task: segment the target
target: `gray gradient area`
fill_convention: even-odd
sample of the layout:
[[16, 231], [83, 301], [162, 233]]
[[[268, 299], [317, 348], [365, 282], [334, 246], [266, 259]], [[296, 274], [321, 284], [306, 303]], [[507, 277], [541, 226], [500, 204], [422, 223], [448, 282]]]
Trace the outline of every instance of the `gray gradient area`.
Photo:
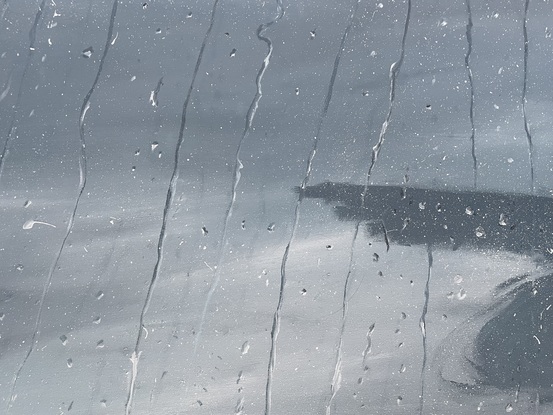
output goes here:
[[383, 0], [211, 0], [207, 1], [147, 0], [0, 0], [0, 414], [169, 414], [387, 414], [553, 414], [553, 186], [552, 104], [553, 2], [546, 0]]

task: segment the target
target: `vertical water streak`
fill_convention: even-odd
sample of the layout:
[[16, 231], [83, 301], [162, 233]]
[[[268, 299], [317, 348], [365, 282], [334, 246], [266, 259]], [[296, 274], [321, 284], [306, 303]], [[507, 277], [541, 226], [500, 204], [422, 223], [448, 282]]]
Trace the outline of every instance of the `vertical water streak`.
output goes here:
[[352, 26], [354, 18], [361, 0], [356, 0], [352, 11], [350, 15], [348, 24], [342, 36], [339, 48], [334, 61], [333, 69], [327, 90], [322, 110], [319, 116], [318, 122], [312, 148], [307, 159], [305, 175], [299, 189], [299, 195], [295, 206], [292, 230], [282, 258], [280, 270], [280, 281], [278, 302], [274, 313], [271, 331], [271, 345], [267, 373], [265, 403], [264, 415], [270, 415], [272, 400], [271, 398], [273, 374], [276, 363], [276, 351], [281, 320], [281, 314], [284, 298], [284, 290], [286, 282], [286, 266], [291, 245], [295, 237], [300, 215], [300, 208], [303, 198], [305, 189], [309, 181], [313, 166], [313, 161], [317, 153], [318, 143], [322, 125], [326, 117], [331, 100], [335, 81], [345, 43]]
[[527, 100], [526, 96], [527, 92], [528, 64], [528, 55], [529, 51], [528, 45], [527, 22], [529, 4], [529, 0], [525, 0], [524, 16], [523, 23], [524, 58], [524, 62], [523, 87], [521, 101], [522, 99], [522, 108], [524, 123], [524, 127], [527, 139], [528, 147], [530, 169], [531, 189], [533, 194], [535, 194], [534, 165], [533, 143], [527, 116], [527, 111], [526, 106]]
[[367, 173], [364, 190], [361, 195], [362, 208], [365, 206], [365, 199], [368, 189], [372, 172], [377, 162], [378, 156], [384, 142], [387, 129], [390, 122], [394, 106], [397, 82], [398, 77], [402, 66], [405, 54], [405, 48], [407, 35], [410, 21], [411, 9], [411, 0], [407, 0], [407, 11], [404, 26], [399, 59], [391, 64], [389, 72], [390, 84], [389, 105], [387, 114], [381, 128], [381, 130], [378, 141], [372, 149], [372, 153], [371, 162]]
[[109, 50], [117, 10], [118, 0], [114, 0], [108, 30], [107, 38], [102, 57], [93, 83], [85, 97], [82, 104], [78, 123], [79, 127], [79, 141], [80, 145], [79, 164], [79, 181], [77, 194], [65, 233], [64, 237], [49, 271], [39, 303], [39, 309], [35, 321], [33, 334], [26, 355], [15, 374], [8, 403], [7, 411], [9, 411], [16, 396], [15, 393], [18, 379], [32, 352], [39, 338], [41, 321], [44, 308], [44, 303], [52, 282], [54, 274], [60, 260], [68, 238], [72, 231], [79, 203], [86, 185], [87, 170], [86, 157], [86, 143], [84, 129], [84, 123], [87, 111], [90, 107], [90, 98], [94, 92], [101, 75], [104, 63]]
[[283, 17], [284, 13], [281, 0], [277, 0], [277, 15], [272, 21], [260, 25], [256, 32], [257, 38], [267, 44], [268, 51], [258, 72], [255, 80], [256, 88], [256, 92], [247, 112], [245, 126], [236, 151], [232, 182], [231, 197], [225, 216], [222, 233], [218, 263], [214, 273], [215, 273], [214, 279], [207, 294], [203, 309], [199, 326], [194, 342], [194, 354], [196, 354], [203, 328], [207, 312], [208, 307], [211, 301], [212, 297], [220, 282], [220, 271], [223, 260], [226, 243], [228, 226], [236, 199], [237, 191], [241, 176], [241, 170], [244, 168], [240, 155], [243, 144], [250, 132], [262, 95], [262, 86], [261, 82], [268, 66], [273, 52], [273, 45], [271, 39], [265, 36], [264, 33], [267, 29], [276, 23]]
[[[15, 129], [20, 107], [20, 103], [22, 95], [24, 81], [31, 64], [31, 60], [35, 51], [36, 33], [38, 25], [42, 17], [46, 2], [46, 0], [42, 0], [29, 33], [29, 46], [27, 58], [23, 72], [20, 81], [15, 104], [13, 108], [13, 113], [6, 137], [4, 141], [2, 149], [0, 153], [0, 181], [2, 176], [4, 168], [4, 163], [9, 151], [9, 147]], [[2, 9], [2, 19], [9, 5], [8, 0], [5, 0]], [[10, 84], [11, 82], [11, 74], [10, 76]]]
[[141, 354], [140, 347], [144, 329], [144, 318], [147, 312], [154, 290], [163, 256], [163, 251], [169, 212], [175, 195], [177, 182], [179, 177], [180, 159], [180, 152], [184, 139], [184, 131], [186, 123], [186, 115], [191, 96], [194, 89], [196, 79], [207, 43], [211, 33], [214, 23], [216, 11], [219, 0], [215, 0], [212, 8], [209, 26], [204, 36], [196, 62], [192, 77], [183, 106], [181, 114], [181, 119], [177, 143], [175, 147], [173, 168], [166, 196], [163, 212], [162, 223], [158, 239], [157, 248], [157, 257], [139, 319], [138, 331], [134, 349], [131, 356], [132, 370], [127, 399], [125, 406], [125, 415], [131, 414], [132, 403], [137, 375], [139, 360]]
[[357, 222], [354, 233], [350, 250], [348, 270], [344, 284], [342, 300], [342, 310], [341, 325], [339, 333], [338, 348], [337, 346], [335, 364], [330, 390], [331, 394], [326, 406], [326, 415], [331, 415], [331, 407], [337, 393], [341, 385], [342, 364], [343, 356], [343, 339], [347, 318], [349, 301], [348, 300], [348, 295], [350, 278], [353, 270], [354, 258], [354, 253], [355, 243], [358, 235], [360, 222]]
[[473, 29], [472, 13], [470, 4], [470, 0], [466, 0], [467, 16], [466, 34], [467, 44], [467, 50], [465, 56], [465, 66], [469, 82], [470, 97], [469, 114], [471, 129], [470, 141], [471, 143], [471, 152], [473, 164], [473, 188], [477, 189], [477, 162], [475, 146], [475, 135], [474, 112], [474, 89], [473, 76], [470, 64], [470, 59], [472, 51], [472, 27]]
[[430, 296], [429, 289], [432, 274], [433, 260], [432, 247], [429, 243], [427, 246], [428, 265], [427, 278], [424, 293], [425, 300], [419, 323], [420, 325], [422, 339], [423, 359], [421, 373], [421, 387], [419, 407], [419, 414], [423, 414], [425, 383], [425, 374], [427, 362], [427, 331], [426, 318]]

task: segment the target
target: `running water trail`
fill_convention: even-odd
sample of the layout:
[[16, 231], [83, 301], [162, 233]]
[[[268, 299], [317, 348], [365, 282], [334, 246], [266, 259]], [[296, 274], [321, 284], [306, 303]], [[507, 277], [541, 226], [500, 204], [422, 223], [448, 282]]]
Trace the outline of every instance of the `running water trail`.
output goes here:
[[44, 309], [44, 303], [52, 282], [55, 271], [58, 265], [68, 238], [72, 231], [79, 203], [86, 185], [87, 168], [86, 159], [86, 145], [84, 129], [84, 123], [86, 114], [90, 107], [90, 99], [95, 90], [102, 73], [104, 63], [109, 50], [117, 10], [118, 0], [115, 0], [113, 4], [105, 47], [94, 81], [83, 101], [81, 108], [79, 119], [79, 141], [80, 145], [79, 168], [79, 180], [78, 191], [63, 239], [54, 261], [51, 266], [45, 283], [39, 304], [39, 309], [36, 318], [32, 337], [25, 357], [19, 367], [13, 379], [10, 397], [8, 401], [7, 411], [8, 413], [16, 396], [15, 392], [20, 375], [32, 353], [34, 348], [38, 341], [40, 332], [40, 326]]
[[411, 9], [411, 0], [407, 0], [407, 11], [402, 38], [400, 56], [398, 60], [391, 65], [389, 73], [390, 83], [389, 105], [387, 114], [381, 128], [379, 138], [376, 144], [372, 149], [372, 153], [371, 162], [367, 173], [364, 190], [361, 195], [361, 199], [362, 207], [364, 207], [366, 196], [370, 182], [371, 175], [376, 163], [383, 144], [389, 123], [390, 123], [395, 101], [397, 81], [405, 55], [405, 48], [407, 35], [410, 21]]
[[330, 415], [331, 413], [332, 404], [341, 386], [343, 353], [343, 340], [347, 318], [349, 301], [348, 300], [348, 295], [350, 278], [353, 270], [354, 260], [354, 252], [355, 244], [358, 235], [360, 222], [358, 222], [356, 227], [354, 233], [350, 250], [348, 270], [344, 284], [342, 302], [342, 311], [341, 324], [335, 362], [334, 371], [331, 384], [331, 395], [327, 403], [325, 411], [326, 415]]
[[209, 26], [205, 34], [196, 62], [190, 85], [184, 102], [181, 114], [181, 122], [174, 157], [173, 170], [168, 188], [163, 212], [162, 223], [158, 239], [157, 248], [157, 257], [139, 319], [138, 331], [134, 348], [130, 358], [131, 364], [131, 376], [127, 399], [125, 405], [125, 414], [130, 415], [132, 406], [140, 356], [141, 354], [140, 347], [145, 329], [144, 324], [144, 318], [147, 312], [154, 290], [163, 256], [163, 250], [170, 209], [173, 201], [179, 176], [180, 160], [180, 152], [184, 139], [184, 131], [186, 124], [186, 113], [195, 84], [205, 49], [214, 24], [216, 11], [219, 0], [215, 0], [212, 8]]
[[419, 406], [419, 414], [423, 414], [425, 383], [425, 374], [427, 362], [427, 329], [426, 318], [429, 300], [430, 297], [429, 288], [432, 275], [433, 259], [432, 248], [430, 244], [427, 247], [428, 265], [427, 278], [424, 292], [425, 300], [419, 323], [420, 325], [422, 339], [423, 353], [423, 359], [421, 373], [421, 388]]
[[[19, 115], [20, 105], [22, 94], [24, 81], [27, 75], [35, 49], [36, 35], [38, 25], [42, 17], [44, 9], [46, 4], [46, 0], [42, 0], [29, 33], [29, 46], [26, 63], [21, 77], [18, 90], [15, 104], [13, 108], [11, 121], [8, 130], [0, 155], [0, 181], [3, 173], [5, 160], [9, 152], [9, 145], [12, 140], [17, 120]], [[2, 9], [2, 19], [10, 4], [5, 0]], [[8, 84], [8, 91], [11, 84], [11, 73]]]
[[308, 156], [305, 175], [299, 188], [299, 195], [295, 206], [292, 230], [281, 261], [279, 295], [276, 309], [275, 309], [271, 331], [271, 343], [269, 359], [267, 371], [265, 406], [264, 415], [270, 415], [272, 402], [272, 389], [273, 375], [276, 363], [276, 351], [281, 321], [281, 315], [284, 298], [284, 290], [286, 283], [286, 266], [291, 246], [297, 230], [300, 214], [300, 207], [304, 196], [304, 192], [310, 178], [313, 166], [313, 161], [316, 155], [322, 125], [326, 117], [331, 100], [334, 86], [341, 57], [346, 40], [353, 24], [353, 19], [358, 8], [360, 0], [356, 0], [355, 5], [350, 15], [348, 24], [343, 34], [339, 48], [334, 63], [333, 69], [322, 110], [319, 116], [317, 127], [313, 142], [313, 146]]
[[262, 95], [262, 80], [265, 72], [269, 64], [274, 49], [271, 39], [263, 35], [267, 29], [279, 21], [284, 16], [284, 11], [281, 0], [277, 0], [277, 15], [272, 21], [260, 25], [256, 32], [257, 38], [267, 44], [268, 51], [258, 72], [255, 80], [256, 88], [256, 92], [248, 110], [246, 117], [246, 123], [236, 151], [231, 194], [231, 199], [227, 208], [224, 221], [219, 254], [214, 279], [207, 294], [202, 313], [199, 327], [194, 342], [194, 354], [196, 354], [205, 321], [207, 310], [211, 301], [212, 297], [218, 286], [220, 281], [220, 271], [223, 260], [226, 243], [228, 227], [236, 199], [237, 191], [241, 176], [241, 170], [244, 168], [240, 155], [243, 144], [250, 132]]
[[471, 144], [471, 151], [473, 163], [473, 188], [477, 189], [477, 162], [475, 146], [475, 135], [474, 112], [474, 89], [473, 76], [470, 64], [470, 59], [472, 51], [472, 27], [473, 29], [472, 13], [470, 4], [470, 0], [466, 0], [467, 14], [466, 36], [467, 42], [467, 51], [465, 55], [465, 66], [469, 82], [470, 95], [469, 118], [470, 118], [471, 130], [470, 140]]
[[524, 55], [524, 68], [522, 98], [522, 108], [524, 123], [524, 127], [527, 139], [528, 147], [530, 169], [531, 189], [533, 194], [535, 194], [534, 166], [533, 143], [532, 137], [527, 116], [527, 107], [526, 109], [527, 99], [526, 97], [527, 93], [528, 63], [528, 56], [529, 50], [528, 45], [527, 22], [529, 4], [529, 0], [526, 0], [525, 3], [523, 25]]

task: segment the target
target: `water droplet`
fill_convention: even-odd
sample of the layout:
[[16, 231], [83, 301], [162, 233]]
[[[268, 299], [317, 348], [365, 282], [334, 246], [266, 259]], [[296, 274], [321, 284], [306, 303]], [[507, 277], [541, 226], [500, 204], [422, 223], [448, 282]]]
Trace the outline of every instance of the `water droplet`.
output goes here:
[[310, 31], [309, 36], [310, 36], [310, 40], [312, 40], [316, 37], [316, 33], [315, 30], [311, 30], [313, 31]]
[[300, 88], [296, 87], [295, 90], [295, 95], [299, 95], [300, 91]]
[[439, 212], [442, 212], [442, 206], [439, 202], [436, 206], [436, 210]]
[[379, 255], [377, 253], [373, 253], [373, 260], [374, 262], [378, 262], [379, 258]]
[[241, 354], [242, 356], [248, 353], [250, 346], [248, 341], [245, 341], [241, 347]]
[[375, 50], [374, 50], [372, 51], [371, 51], [370, 55], [371, 57], [375, 57], [377, 54]]
[[96, 317], [93, 319], [93, 323], [96, 324], [100, 324], [101, 322], [101, 317]]
[[442, 320], [445, 320], [443, 321], [447, 320], [447, 315], [445, 314], [442, 315]]
[[229, 56], [232, 57], [234, 57], [236, 54], [237, 50], [234, 48], [233, 48]]
[[463, 289], [461, 289], [457, 295], [457, 298], [460, 300], [464, 300], [466, 297], [466, 291]]
[[499, 13], [497, 12], [493, 14], [493, 17], [497, 19], [499, 17]]
[[16, 266], [16, 270], [21, 271], [24, 269], [24, 265], [20, 264], [17, 264]]
[[428, 110], [431, 110], [431, 104], [426, 104], [425, 108]]
[[276, 224], [273, 222], [269, 224], [267, 228], [268, 231], [273, 232], [275, 228]]
[[103, 340], [99, 340], [96, 345], [96, 348], [104, 348], [104, 342]]
[[185, 17], [190, 18], [192, 17], [192, 12], [190, 12], [192, 11], [188, 12], [187, 16]]
[[136, 166], [132, 166], [131, 169], [132, 172], [135, 172], [136, 170]]
[[363, 382], [363, 378], [361, 377], [359, 377], [357, 381], [357, 382], [360, 386]]
[[514, 159], [512, 158], [508, 158], [507, 161], [509, 164], [513, 163], [514, 161]]
[[403, 399], [402, 396], [398, 396], [397, 399], [397, 404], [398, 406], [401, 405]]
[[301, 288], [303, 289], [301, 291], [302, 295], [306, 295], [307, 291], [305, 288]]
[[454, 283], [457, 284], [461, 284], [463, 281], [463, 277], [460, 275], [455, 275], [454, 278]]
[[105, 408], [107, 407], [107, 403], [106, 399], [102, 399], [100, 402], [101, 406]]
[[426, 203], [420, 202], [419, 205], [419, 209], [421, 210], [425, 210], [426, 206]]
[[440, 22], [440, 26], [443, 27], [447, 26], [448, 23], [447, 20], [443, 19]]
[[407, 318], [407, 314], [405, 312], [401, 312], [401, 319], [404, 320]]
[[245, 229], [245, 225], [246, 221], [244, 220], [242, 220], [241, 224], [241, 228], [244, 230]]
[[468, 215], [472, 215], [470, 216], [474, 215], [474, 211], [472, 207], [468, 206], [467, 206], [465, 210], [465, 213]]
[[152, 141], [151, 147], [151, 151], [154, 151], [159, 145], [160, 144], [156, 141], [154, 141], [153, 143]]
[[90, 58], [94, 52], [93, 47], [88, 47], [82, 51], [82, 56], [85, 58]]
[[503, 226], [507, 226], [507, 218], [505, 214], [501, 213], [500, 216], [499, 221], [499, 225]]
[[328, 250], [332, 250], [333, 246], [332, 248], [332, 245], [326, 245], [326, 249]]
[[404, 373], [406, 370], [406, 368], [404, 364], [401, 364], [400, 369], [400, 373]]
[[5, 313], [0, 313], [0, 321], [3, 321], [5, 317]]
[[483, 402], [480, 402], [477, 407], [477, 411], [481, 411], [484, 404]]
[[67, 359], [67, 364], [68, 368], [71, 368], [73, 365], [73, 360], [70, 358]]
[[59, 338], [64, 346], [67, 344], [67, 336], [63, 335], [62, 334]]
[[147, 3], [143, 3], [142, 6], [143, 9], [146, 10], [148, 6], [148, 4]]
[[102, 291], [98, 291], [95, 297], [96, 297], [97, 300], [101, 300], [99, 299], [103, 298], [104, 294]]
[[362, 91], [363, 98], [364, 97], [368, 97], [369, 95], [369, 91]]
[[29, 207], [32, 203], [30, 200], [29, 200], [25, 201], [25, 202], [23, 206], [25, 208]]
[[202, 230], [202, 233], [205, 237], [208, 233], [208, 231], [206, 227], [204, 225], [201, 230]]
[[446, 294], [447, 299], [451, 299], [449, 300], [453, 299], [454, 295], [454, 293], [452, 292], [450, 292]]
[[476, 236], [479, 238], [486, 238], [486, 233], [483, 227], [482, 226], [478, 226], [475, 231]]
[[157, 28], [156, 30], [156, 34], [161, 34], [161, 28]]
[[514, 408], [513, 407], [511, 403], [510, 403], [505, 407], [505, 411], [509, 413], [513, 411]]

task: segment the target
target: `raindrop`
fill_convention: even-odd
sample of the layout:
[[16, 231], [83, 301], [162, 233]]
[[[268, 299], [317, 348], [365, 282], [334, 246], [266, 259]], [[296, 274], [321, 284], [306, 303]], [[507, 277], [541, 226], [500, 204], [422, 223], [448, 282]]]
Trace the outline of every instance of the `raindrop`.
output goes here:
[[478, 238], [486, 238], [486, 233], [483, 227], [481, 226], [480, 226], [476, 228], [475, 233]]
[[397, 404], [398, 406], [401, 405], [403, 399], [402, 396], [398, 396], [397, 399]]
[[131, 169], [132, 172], [135, 172], [136, 170], [136, 166], [132, 166]]
[[96, 348], [104, 348], [104, 342], [103, 340], [99, 340], [96, 345]]
[[445, 314], [442, 315], [442, 320], [445, 320], [443, 321], [447, 320], [447, 315]]
[[305, 288], [301, 288], [303, 289], [301, 291], [302, 295], [306, 295], [307, 291]]
[[241, 354], [242, 356], [248, 353], [250, 346], [248, 341], [245, 341], [241, 347]]
[[63, 335], [62, 334], [59, 338], [64, 346], [67, 344], [67, 336]]
[[440, 22], [440, 26], [444, 27], [447, 26], [448, 23], [447, 20], [443, 19]]
[[499, 225], [504, 226], [508, 225], [507, 224], [507, 218], [505, 214], [501, 213], [500, 216], [499, 221]]
[[511, 403], [510, 403], [505, 407], [505, 411], [509, 413], [513, 411], [514, 408], [513, 407]]
[[329, 250], [331, 250], [333, 248], [332, 245], [326, 245], [326, 249]]
[[484, 404], [483, 402], [480, 402], [477, 407], [477, 411], [481, 411]]
[[22, 264], [17, 264], [16, 266], [16, 270], [21, 271], [24, 269], [24, 265]]
[[450, 300], [454, 297], [454, 293], [452, 292], [450, 292], [446, 294], [447, 299], [451, 299]]
[[273, 222], [269, 224], [267, 228], [268, 231], [273, 232], [275, 228], [276, 224]]
[[107, 408], [107, 403], [106, 399], [102, 399], [100, 402], [101, 406], [105, 408], [106, 406]]
[[419, 205], [419, 209], [421, 210], [425, 210], [426, 206], [426, 203], [420, 202]]
[[202, 230], [202, 233], [205, 237], [208, 233], [208, 231], [206, 227], [204, 225], [201, 230]]
[[439, 212], [442, 212], [442, 206], [439, 202], [436, 206], [436, 210]]
[[234, 48], [233, 48], [229, 56], [232, 57], [234, 57], [236, 55], [236, 51], [238, 51]]
[[362, 91], [363, 98], [364, 97], [368, 97], [369, 95], [369, 91]]
[[407, 318], [407, 314], [405, 312], [401, 312], [401, 319], [404, 320]]
[[146, 10], [148, 6], [148, 4], [147, 3], [143, 3], [142, 6], [143, 9]]
[[512, 158], [508, 158], [507, 161], [509, 164], [513, 163], [514, 161], [514, 159]]
[[406, 370], [406, 368], [404, 364], [401, 364], [400, 369], [400, 373], [404, 373]]
[[25, 202], [23, 206], [25, 208], [29, 207], [32, 203], [30, 200], [29, 200], [25, 201]]
[[151, 147], [151, 151], [154, 151], [159, 145], [160, 144], [156, 141], [154, 141], [153, 143], [152, 141]]
[[86, 58], [90, 58], [94, 52], [93, 48], [92, 47], [88, 47], [82, 51], [82, 57]]
[[93, 323], [96, 324], [100, 324], [101, 322], [101, 317], [97, 317], [93, 319]]
[[228, 32], [223, 33], [228, 37], [230, 37], [230, 33]]
[[70, 358], [67, 359], [67, 364], [68, 368], [71, 368], [73, 365], [73, 360]]
[[425, 108], [428, 110], [431, 110], [431, 104], [427, 104]]
[[361, 377], [359, 377], [357, 382], [359, 385], [363, 383], [363, 378]]
[[191, 18], [192, 16], [192, 12], [190, 11], [189, 13], [188, 11], [187, 18]]
[[241, 224], [241, 228], [244, 230], [245, 229], [245, 225], [246, 221], [244, 220], [242, 220]]
[[32, 229], [35, 224], [41, 224], [46, 225], [55, 228], [57, 227], [55, 225], [40, 221], [28, 220], [23, 225], [23, 229], [27, 230]]
[[311, 30], [313, 31], [310, 31], [309, 36], [310, 34], [310, 40], [313, 40], [315, 38], [316, 34], [315, 30]]
[[5, 317], [5, 313], [0, 313], [0, 321], [3, 321]]
[[457, 298], [460, 300], [464, 300], [466, 297], [466, 291], [463, 289], [461, 289], [457, 295]]
[[157, 28], [156, 30], [156, 34], [161, 34], [161, 28]]
[[99, 299], [103, 298], [104, 294], [102, 291], [98, 291], [95, 297], [96, 297], [97, 300], [101, 300]]
[[474, 211], [472, 207], [468, 206], [467, 206], [465, 210], [465, 212], [466, 214], [471, 216], [474, 215]]
[[137, 156], [140, 154], [140, 149], [136, 149], [138, 150], [135, 150], [134, 155]]
[[379, 255], [377, 253], [373, 253], [373, 260], [374, 262], [378, 262], [379, 258]]
[[301, 88], [297, 87], [295, 89], [295, 94], [298, 95], [299, 95], [300, 91], [300, 89]]
[[457, 284], [461, 284], [463, 281], [463, 277], [460, 275], [456, 275], [454, 278], [454, 283]]

